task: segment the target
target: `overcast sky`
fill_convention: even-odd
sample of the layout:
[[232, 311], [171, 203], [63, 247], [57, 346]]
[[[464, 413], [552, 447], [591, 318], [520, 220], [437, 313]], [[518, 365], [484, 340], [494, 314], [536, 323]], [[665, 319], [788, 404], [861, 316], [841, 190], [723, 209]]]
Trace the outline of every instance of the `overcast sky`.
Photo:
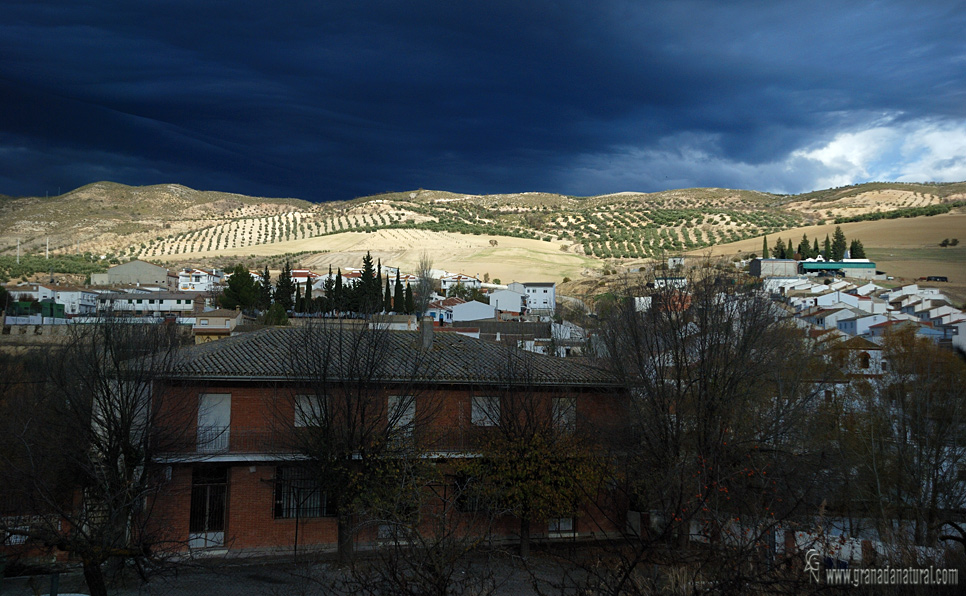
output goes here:
[[867, 181], [966, 181], [966, 3], [951, 0], [903, 2], [657, 1], [366, 2], [205, 0], [89, 1], [0, 1], [0, 194], [44, 196], [103, 179], [134, 185], [180, 183], [198, 189], [319, 201], [422, 188], [479, 194], [536, 191], [580, 195], [704, 186], [740, 188], [792, 193]]

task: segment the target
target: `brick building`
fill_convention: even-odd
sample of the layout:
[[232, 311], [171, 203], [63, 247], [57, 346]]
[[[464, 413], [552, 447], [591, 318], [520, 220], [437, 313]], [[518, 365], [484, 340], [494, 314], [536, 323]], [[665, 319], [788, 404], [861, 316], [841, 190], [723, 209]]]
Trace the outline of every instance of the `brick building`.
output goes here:
[[[271, 328], [188, 348], [177, 372], [167, 382], [177, 389], [179, 402], [195, 404], [197, 415], [186, 421], [188, 441], [162, 455], [163, 474], [170, 479], [154, 505], [155, 521], [168, 539], [191, 547], [255, 551], [291, 549], [297, 538], [299, 546], [334, 547], [339, 537], [335, 506], [327, 493], [311, 488], [299, 465], [307, 458], [292, 439], [313, 425], [312, 418], [325, 418], [333, 427], [344, 414], [319, 410], [316, 402], [301, 401], [322, 387], [329, 401], [363, 385], [379, 420], [376, 431], [402, 427], [422, 461], [445, 467], [456, 458], [478, 457], [481, 443], [511, 417], [520, 417], [514, 405], [526, 400], [548, 416], [561, 432], [578, 433], [598, 443], [618, 435], [615, 430], [626, 418], [625, 394], [606, 371], [454, 334], [435, 333], [427, 319], [418, 331], [384, 331], [359, 328]], [[604, 515], [582, 508], [568, 518], [533, 520], [532, 537], [570, 537], [619, 531], [613, 510]], [[492, 526], [497, 538], [513, 539], [519, 521], [505, 517]], [[371, 524], [355, 531], [360, 543], [379, 539], [380, 527]], [[360, 344], [378, 336], [379, 354], [360, 355]], [[372, 361], [365, 379], [358, 378], [359, 361]], [[324, 352], [330, 355], [320, 370], [318, 356]]]

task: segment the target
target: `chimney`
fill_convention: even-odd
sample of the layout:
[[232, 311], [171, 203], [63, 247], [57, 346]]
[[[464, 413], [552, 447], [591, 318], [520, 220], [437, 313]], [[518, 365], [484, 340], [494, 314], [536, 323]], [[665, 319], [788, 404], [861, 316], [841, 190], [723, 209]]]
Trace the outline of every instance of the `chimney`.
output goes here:
[[420, 328], [421, 349], [431, 349], [433, 344], [433, 318], [427, 315], [421, 319]]

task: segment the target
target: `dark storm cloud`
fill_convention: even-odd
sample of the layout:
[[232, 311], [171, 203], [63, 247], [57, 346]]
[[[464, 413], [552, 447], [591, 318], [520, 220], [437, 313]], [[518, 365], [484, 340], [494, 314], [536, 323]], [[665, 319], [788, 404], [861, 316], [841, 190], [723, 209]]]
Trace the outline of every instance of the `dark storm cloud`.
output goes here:
[[[480, 193], [538, 190], [583, 194], [705, 185], [799, 191], [842, 177], [860, 178], [887, 171], [898, 177], [920, 171], [955, 176], [961, 155], [938, 155], [951, 146], [937, 141], [922, 151], [933, 157], [917, 165], [883, 162], [882, 155], [908, 156], [901, 148], [928, 126], [956, 138], [964, 134], [966, 94], [963, 8], [945, 3], [617, 2], [353, 3], [172, 2], [150, 3], [6, 2], [0, 9], [0, 194], [40, 194], [105, 179], [132, 184], [179, 182], [197, 188], [324, 200], [421, 187]], [[852, 134], [883, 126], [900, 136]], [[888, 150], [867, 143], [890, 141]]]

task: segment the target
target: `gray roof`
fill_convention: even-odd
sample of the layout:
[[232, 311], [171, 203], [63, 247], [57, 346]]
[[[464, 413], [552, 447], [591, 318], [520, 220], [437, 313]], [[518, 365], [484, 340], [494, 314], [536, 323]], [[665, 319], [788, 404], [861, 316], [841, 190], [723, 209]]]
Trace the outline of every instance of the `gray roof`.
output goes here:
[[[180, 363], [172, 374], [174, 378], [214, 380], [289, 381], [313, 378], [322, 365], [326, 366], [326, 376], [334, 381], [363, 377], [387, 383], [421, 381], [437, 383], [600, 387], [617, 385], [615, 377], [603, 369], [525, 351], [452, 333], [435, 333], [431, 349], [421, 349], [420, 331], [382, 331], [341, 329], [334, 327], [274, 327], [182, 349]], [[367, 361], [373, 365], [362, 373]]]

